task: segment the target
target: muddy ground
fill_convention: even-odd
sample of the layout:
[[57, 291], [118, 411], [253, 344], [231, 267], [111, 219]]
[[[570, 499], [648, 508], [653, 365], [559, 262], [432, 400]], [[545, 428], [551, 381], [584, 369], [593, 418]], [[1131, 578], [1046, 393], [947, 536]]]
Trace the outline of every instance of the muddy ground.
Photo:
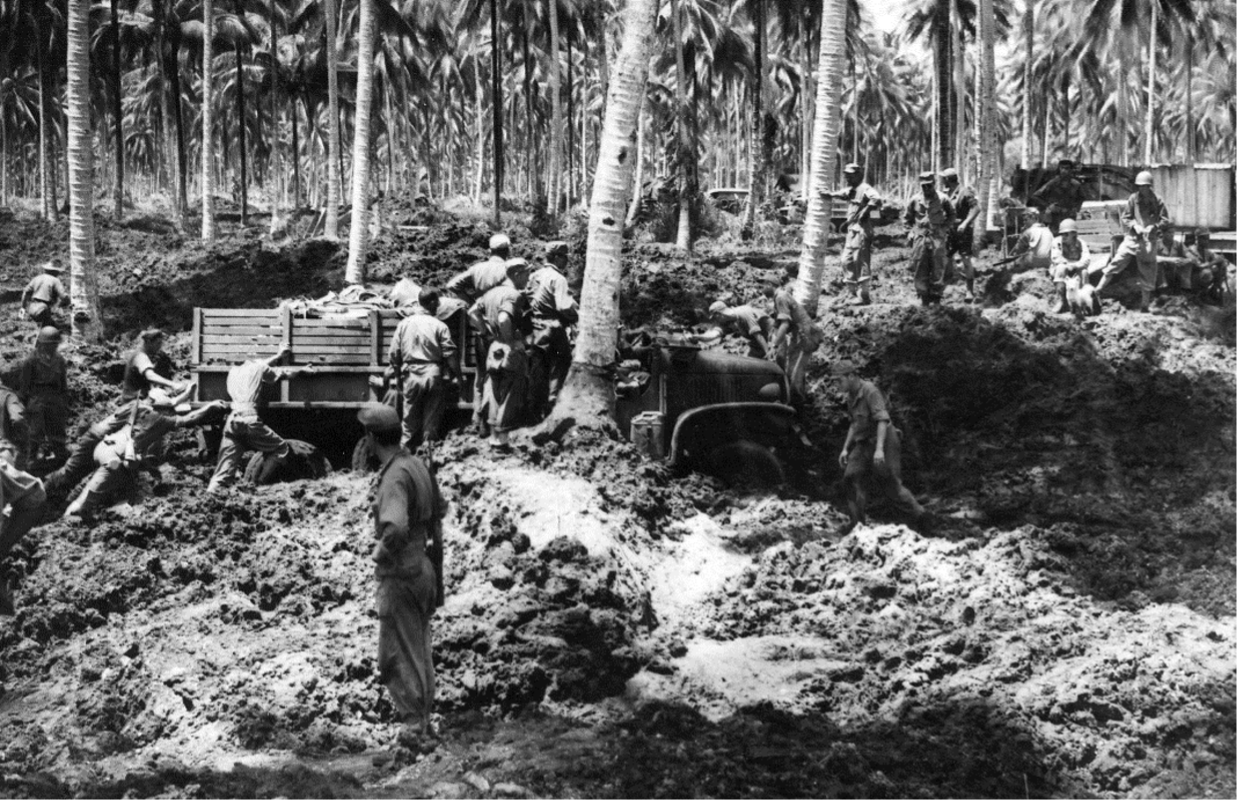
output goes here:
[[[823, 458], [820, 483], [757, 494], [699, 476], [677, 478], [604, 433], [579, 432], [561, 444], [525, 444], [498, 458], [468, 433], [454, 432], [437, 452], [439, 479], [449, 497], [447, 599], [434, 630], [443, 742], [425, 755], [398, 746], [390, 705], [376, 683], [366, 477], [338, 471], [325, 479], [240, 490], [220, 504], [202, 493], [210, 471], [191, 436], [180, 435], [149, 501], [83, 526], [55, 521], [33, 531], [16, 552], [19, 616], [0, 623], [0, 793], [7, 797], [701, 797], [1234, 797], [1236, 793], [1235, 310], [1170, 296], [1145, 315], [1109, 299], [1103, 316], [1083, 321], [1047, 313], [1045, 276], [985, 271], [978, 304], [967, 305], [957, 284], [938, 310], [915, 307], [898, 226], [880, 230], [874, 306], [846, 306], [829, 285], [818, 312], [828, 336], [810, 371], [814, 399], [802, 421]], [[184, 367], [193, 306], [268, 306], [287, 296], [319, 296], [341, 285], [344, 250], [323, 240], [263, 241], [261, 229], [230, 231], [208, 249], [153, 214], [119, 226], [100, 218], [98, 252], [110, 344], [66, 347], [78, 426], [107, 409], [116, 393], [119, 359], [139, 329], [153, 323], [177, 332], [168, 349]], [[721, 292], [749, 301], [797, 255], [798, 231], [767, 225], [754, 246], [721, 235], [689, 259], [640, 235], [628, 252], [621, 308], [628, 326], [685, 327]], [[845, 536], [835, 461], [847, 421], [826, 369], [847, 356], [887, 391], [906, 440], [906, 482], [940, 521], [932, 535], [916, 534], [876, 504], [872, 523]], [[388, 217], [420, 228], [385, 232], [367, 267], [378, 285], [403, 275], [438, 282], [484, 253], [488, 229], [468, 219], [408, 210]], [[67, 254], [66, 226], [0, 214], [0, 355], [7, 364], [28, 350], [32, 331], [14, 315], [21, 287], [39, 260]], [[517, 223], [517, 252], [532, 255], [539, 244]], [[573, 229], [574, 268], [581, 266], [585, 240]]]

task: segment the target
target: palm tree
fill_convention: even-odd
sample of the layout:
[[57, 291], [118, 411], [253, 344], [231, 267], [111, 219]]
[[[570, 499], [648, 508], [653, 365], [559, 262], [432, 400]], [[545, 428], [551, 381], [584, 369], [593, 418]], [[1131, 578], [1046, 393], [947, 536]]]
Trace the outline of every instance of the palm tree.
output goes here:
[[[678, 209], [677, 246], [687, 251], [692, 251], [694, 236], [692, 225], [692, 207], [696, 194], [696, 183], [694, 179], [696, 154], [689, 128], [689, 111], [681, 17], [677, 0], [670, 0], [670, 13], [673, 35], [676, 76], [676, 124], [678, 148], [677, 162], [679, 175], [678, 192]], [[678, 0], [682, 5], [684, 0]]]
[[978, 4], [977, 71], [976, 111], [974, 116], [977, 134], [976, 139], [976, 170], [978, 189], [977, 199], [981, 213], [974, 221], [975, 230], [980, 230], [979, 242], [984, 236], [995, 211], [992, 206], [997, 194], [997, 152], [998, 140], [995, 129], [995, 105], [994, 21], [993, 0], [979, 0]]
[[347, 284], [362, 284], [365, 279], [365, 264], [368, 242], [368, 213], [370, 174], [370, 130], [371, 108], [373, 102], [376, 0], [360, 0], [360, 11], [358, 35], [356, 108], [353, 145], [352, 188], [352, 214], [349, 251], [345, 280]]
[[795, 298], [812, 314], [816, 311], [822, 276], [825, 265], [831, 203], [820, 194], [829, 188], [834, 178], [840, 118], [840, 100], [842, 93], [845, 33], [846, 0], [824, 0], [821, 26], [818, 83], [814, 128], [812, 169], [798, 276], [794, 293]]
[[561, 134], [564, 130], [564, 125], [559, 72], [560, 52], [559, 13], [557, 0], [547, 0], [550, 37], [550, 50], [547, 67], [549, 92], [551, 97], [551, 133], [548, 143], [549, 148], [551, 205], [550, 211], [553, 218], [560, 213], [560, 198], [566, 194], [567, 186], [562, 180]]
[[547, 425], [553, 427], [564, 420], [604, 427], [612, 426], [609, 412], [613, 402], [613, 388], [607, 372], [615, 357], [619, 319], [618, 306], [624, 214], [629, 184], [633, 176], [636, 125], [647, 77], [650, 49], [653, 43], [657, 0], [629, 0], [625, 8], [622, 44], [612, 70], [598, 163], [591, 199], [586, 261], [579, 320], [579, 331], [571, 371]]
[[323, 8], [326, 25], [327, 44], [326, 48], [328, 87], [328, 146], [327, 169], [327, 190], [325, 224], [325, 236], [333, 240], [338, 238], [339, 203], [341, 194], [340, 158], [341, 150], [339, 119], [339, 95], [337, 59], [336, 0], [324, 0]]
[[770, 150], [765, 135], [763, 96], [764, 43], [766, 22], [763, 0], [749, 0], [754, 31], [753, 38], [753, 66], [751, 84], [751, 121], [750, 188], [743, 231], [745, 239], [752, 236], [756, 219], [756, 211], [764, 199], [765, 182], [769, 171]]
[[202, 5], [203, 30], [202, 44], [201, 109], [202, 130], [201, 139], [202, 169], [201, 179], [202, 209], [201, 237], [204, 242], [211, 243], [215, 236], [215, 221], [213, 204], [214, 176], [212, 137], [214, 124], [213, 62], [214, 16], [214, 0], [203, 0]]
[[96, 280], [94, 259], [92, 141], [90, 121], [89, 0], [70, 0], [68, 7], [68, 27], [66, 73], [68, 148], [68, 164], [70, 179], [70, 267], [71, 297], [75, 310], [72, 324], [76, 335], [89, 342], [97, 342], [101, 334], [98, 291]]

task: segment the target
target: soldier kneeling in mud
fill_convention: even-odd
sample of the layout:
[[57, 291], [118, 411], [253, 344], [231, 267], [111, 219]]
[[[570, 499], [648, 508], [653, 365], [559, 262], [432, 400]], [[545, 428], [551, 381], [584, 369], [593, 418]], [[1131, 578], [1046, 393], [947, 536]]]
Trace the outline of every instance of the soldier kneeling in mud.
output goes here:
[[191, 385], [175, 398], [160, 388], [152, 389], [146, 400], [139, 400], [133, 407], [129, 421], [122, 429], [102, 440], [94, 449], [93, 456], [97, 467], [86, 486], [65, 511], [65, 517], [90, 517], [102, 506], [134, 486], [142, 469], [153, 470], [161, 460], [164, 437], [174, 429], [199, 426], [225, 409], [227, 403], [217, 400], [190, 413], [187, 404], [181, 406], [193, 391]]
[[838, 459], [839, 464], [844, 471], [850, 519], [840, 534], [848, 534], [860, 523], [864, 523], [867, 503], [867, 485], [871, 477], [878, 482], [887, 496], [905, 510], [919, 530], [925, 532], [931, 524], [929, 515], [901, 482], [901, 434], [892, 424], [883, 395], [873, 383], [860, 379], [855, 363], [842, 359], [832, 369], [832, 375], [838, 379], [847, 399], [850, 427]]

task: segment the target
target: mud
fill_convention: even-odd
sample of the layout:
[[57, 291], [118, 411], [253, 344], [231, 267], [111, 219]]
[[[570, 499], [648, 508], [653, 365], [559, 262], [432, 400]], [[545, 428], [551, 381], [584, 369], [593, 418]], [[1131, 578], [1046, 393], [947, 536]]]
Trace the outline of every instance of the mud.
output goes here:
[[[0, 792], [9, 797], [700, 797], [1233, 797], [1235, 793], [1235, 313], [1172, 297], [1146, 315], [1109, 300], [1105, 316], [1081, 322], [1047, 313], [1044, 276], [984, 274], [982, 303], [966, 307], [956, 284], [939, 310], [915, 307], [897, 228], [881, 229], [874, 306], [849, 307], [828, 283], [818, 314], [828, 335], [809, 372], [814, 399], [802, 422], [823, 456], [821, 493], [789, 488], [757, 495], [647, 462], [615, 433], [577, 430], [561, 442], [520, 439], [511, 454], [497, 456], [467, 432], [453, 433], [435, 452], [438, 476], [449, 500], [447, 602], [434, 621], [441, 743], [422, 755], [401, 746], [390, 705], [376, 681], [367, 477], [349, 474], [236, 492], [221, 503], [202, 493], [210, 470], [191, 435], [179, 433], [150, 499], [85, 526], [54, 522], [33, 531], [15, 553], [19, 615], [0, 624]], [[344, 250], [322, 239], [275, 245], [231, 228], [208, 250], [154, 217], [100, 225], [101, 286], [110, 341], [105, 347], [66, 346], [78, 423], [89, 422], [115, 398], [118, 357], [140, 327], [156, 323], [176, 332], [167, 350], [184, 366], [192, 306], [261, 306], [339, 286]], [[694, 326], [712, 298], [729, 291], [747, 302], [796, 258], [794, 229], [763, 231], [758, 248], [722, 237], [688, 258], [647, 242], [628, 249], [622, 303], [626, 326]], [[875, 504], [872, 523], [841, 539], [837, 452], [848, 424], [827, 369], [847, 356], [887, 392], [906, 443], [906, 482], [937, 516], [933, 535], [917, 535]], [[487, 229], [462, 217], [393, 202], [367, 268], [377, 285], [404, 274], [437, 283], [486, 253]], [[66, 228], [24, 218], [0, 218], [4, 263], [0, 357], [9, 362], [29, 349], [30, 327], [12, 316], [22, 284], [42, 259], [66, 255]], [[517, 253], [532, 256], [541, 244], [517, 232]], [[571, 225], [565, 234], [580, 261], [585, 241]]]

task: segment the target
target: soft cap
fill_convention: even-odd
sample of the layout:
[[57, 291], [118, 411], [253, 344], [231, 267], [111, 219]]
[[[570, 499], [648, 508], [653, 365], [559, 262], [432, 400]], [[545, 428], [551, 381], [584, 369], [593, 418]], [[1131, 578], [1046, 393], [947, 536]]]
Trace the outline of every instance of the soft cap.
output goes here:
[[358, 420], [368, 432], [375, 433], [389, 432], [399, 430], [401, 426], [400, 418], [394, 407], [375, 402], [367, 404], [360, 409], [357, 416]]

